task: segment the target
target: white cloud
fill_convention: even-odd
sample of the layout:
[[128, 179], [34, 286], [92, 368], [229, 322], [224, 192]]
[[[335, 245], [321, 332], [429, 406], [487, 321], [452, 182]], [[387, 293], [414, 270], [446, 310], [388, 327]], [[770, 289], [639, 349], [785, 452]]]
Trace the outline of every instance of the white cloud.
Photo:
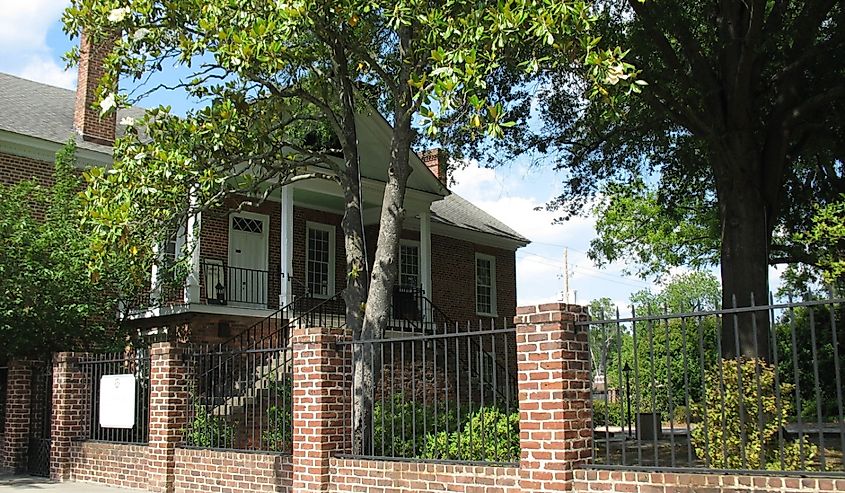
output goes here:
[[550, 197], [515, 196], [510, 194], [507, 184], [517, 172], [524, 172], [524, 169], [509, 170], [501, 169], [492, 169], [479, 166], [476, 162], [472, 162], [454, 171], [453, 176], [456, 184], [451, 189], [492, 215], [532, 241], [542, 243], [560, 243], [563, 236], [569, 240], [563, 243], [579, 250], [586, 250], [589, 238], [593, 237], [595, 220], [591, 217], [575, 217], [562, 224], [554, 224], [555, 219], [559, 217], [558, 213], [541, 209]]
[[16, 53], [22, 51], [47, 51], [46, 34], [51, 25], [59, 19], [63, 10], [68, 4], [68, 0], [16, 0], [5, 3], [0, 11], [0, 52], [7, 53]]
[[75, 71], [64, 71], [62, 64], [53, 53], [47, 41], [48, 33], [52, 28], [57, 28], [62, 12], [70, 3], [66, 0], [16, 0], [5, 2], [0, 10], [0, 71], [11, 73], [28, 79], [68, 88], [74, 87], [76, 75]]
[[564, 249], [568, 247], [570, 299], [584, 305], [594, 299], [606, 296], [618, 301], [623, 312], [630, 294], [650, 285], [639, 280], [621, 276], [621, 266], [611, 265], [599, 271], [586, 255], [590, 240], [595, 237], [595, 218], [591, 216], [576, 217], [560, 224], [553, 224], [559, 214], [541, 207], [558, 192], [559, 177], [542, 169], [533, 174], [531, 169], [519, 166], [491, 169], [482, 167], [474, 162], [469, 162], [452, 172], [455, 184], [451, 189], [531, 240], [533, 243], [517, 252], [517, 282], [518, 304], [527, 305], [561, 300], [564, 289]]
[[73, 89], [76, 84], [77, 75], [75, 70], [65, 70], [65, 68], [52, 60], [35, 56], [18, 72], [18, 75], [24, 78], [55, 86], [63, 87], [69, 89]]

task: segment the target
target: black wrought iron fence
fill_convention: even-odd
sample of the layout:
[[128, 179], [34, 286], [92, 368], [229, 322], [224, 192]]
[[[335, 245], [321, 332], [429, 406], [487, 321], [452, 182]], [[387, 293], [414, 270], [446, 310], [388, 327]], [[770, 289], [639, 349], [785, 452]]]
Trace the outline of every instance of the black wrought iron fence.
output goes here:
[[[144, 346], [119, 352], [95, 354], [86, 357], [79, 362], [80, 369], [87, 376], [89, 392], [89, 428], [88, 439], [94, 441], [124, 443], [147, 444], [149, 436], [150, 384], [150, 350]], [[112, 421], [110, 409], [115, 403], [110, 395], [118, 386], [134, 386], [130, 394], [134, 396], [131, 418], [120, 418], [121, 423]]]
[[829, 299], [672, 314], [634, 314], [630, 317], [592, 315], [602, 320], [579, 322], [580, 327], [590, 331], [593, 401], [593, 458], [596, 465], [611, 467], [703, 468], [721, 470], [776, 470], [844, 474], [845, 424], [843, 417], [843, 351], [845, 300]]
[[[480, 324], [471, 326], [441, 326], [424, 333], [411, 334], [393, 333], [384, 338], [341, 342], [360, 363], [349, 376], [348, 386], [362, 385], [363, 392], [354, 391], [349, 414], [352, 420], [349, 430], [353, 451], [352, 457], [495, 463], [516, 463], [520, 454], [516, 380], [515, 329]], [[375, 369], [370, 392], [366, 390], [366, 377], [355, 379], [355, 373], [366, 374], [366, 367]], [[492, 354], [500, 367], [508, 370], [504, 375], [488, 362]], [[370, 394], [372, 399], [361, 397]]]
[[291, 351], [287, 348], [269, 348], [235, 349], [208, 345], [191, 347], [188, 353], [193, 379], [189, 407], [189, 418], [184, 439], [185, 446], [193, 448], [245, 450], [275, 452], [289, 454], [292, 449], [292, 401], [291, 396], [292, 370]]

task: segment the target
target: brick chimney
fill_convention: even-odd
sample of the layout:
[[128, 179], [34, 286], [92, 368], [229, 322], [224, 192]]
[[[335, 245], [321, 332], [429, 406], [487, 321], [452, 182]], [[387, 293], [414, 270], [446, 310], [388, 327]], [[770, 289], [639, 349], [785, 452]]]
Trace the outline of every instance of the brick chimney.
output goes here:
[[448, 183], [448, 170], [447, 166], [448, 154], [443, 148], [433, 148], [421, 152], [419, 156], [428, 169], [435, 175], [442, 184], [447, 185]]
[[103, 63], [110, 50], [109, 44], [101, 44], [93, 45], [83, 32], [80, 39], [80, 54], [74, 116], [74, 129], [82, 136], [83, 140], [105, 145], [113, 145], [115, 139], [116, 119], [116, 112], [112, 111], [110, 115], [100, 118], [100, 108], [94, 106], [97, 88], [101, 79], [105, 73]]

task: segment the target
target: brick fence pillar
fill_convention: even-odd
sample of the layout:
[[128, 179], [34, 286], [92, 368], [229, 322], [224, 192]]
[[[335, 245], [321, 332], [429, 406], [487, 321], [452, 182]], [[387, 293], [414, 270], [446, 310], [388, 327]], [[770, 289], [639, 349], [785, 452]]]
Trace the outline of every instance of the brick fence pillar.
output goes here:
[[8, 363], [5, 428], [3, 433], [2, 454], [0, 458], [0, 471], [7, 472], [19, 472], [25, 469], [29, 436], [31, 387], [31, 379], [32, 373], [31, 362], [22, 360], [13, 360]]
[[349, 452], [350, 436], [348, 432], [350, 420], [348, 416], [349, 406], [350, 360], [345, 356], [350, 353], [336, 343], [344, 337], [342, 329], [314, 328], [294, 328], [291, 340], [294, 373], [292, 393], [293, 397], [293, 491], [297, 493], [330, 491], [330, 458], [336, 454]]
[[71, 451], [72, 443], [86, 438], [88, 431], [90, 414], [88, 409], [89, 397], [89, 384], [86, 376], [79, 368], [80, 354], [63, 352], [54, 354], [53, 368], [52, 417], [51, 426], [50, 479], [62, 481], [69, 479], [71, 467]]
[[590, 461], [592, 439], [589, 382], [590, 361], [587, 331], [574, 325], [575, 321], [587, 315], [580, 306], [559, 303], [517, 308], [517, 349], [521, 441], [520, 484], [522, 492], [568, 491], [572, 488], [574, 469]]
[[170, 493], [174, 491], [175, 468], [175, 451], [182, 439], [183, 431], [187, 424], [189, 401], [189, 370], [185, 356], [184, 349], [174, 342], [161, 342], [152, 345], [150, 351], [151, 366], [150, 381], [150, 404], [148, 454], [148, 491], [158, 493]]

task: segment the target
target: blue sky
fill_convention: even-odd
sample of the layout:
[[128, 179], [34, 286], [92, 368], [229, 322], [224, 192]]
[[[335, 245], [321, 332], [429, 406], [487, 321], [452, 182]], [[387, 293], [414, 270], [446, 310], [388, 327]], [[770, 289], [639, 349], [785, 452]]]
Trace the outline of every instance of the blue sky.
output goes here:
[[[455, 185], [453, 190], [489, 212], [533, 241], [531, 245], [517, 252], [518, 304], [524, 305], [561, 299], [563, 288], [563, 258], [565, 249], [569, 248], [570, 282], [570, 302], [583, 303], [595, 298], [607, 296], [624, 306], [631, 293], [653, 285], [640, 279], [622, 276], [622, 265], [612, 265], [602, 270], [597, 269], [586, 256], [590, 241], [595, 235], [593, 217], [586, 216], [561, 224], [553, 224], [556, 213], [533, 210], [557, 195], [562, 178], [548, 166], [529, 166], [527, 161], [472, 163], [454, 172]], [[62, 31], [60, 18], [67, 0], [28, 0], [8, 2], [0, 12], [0, 71], [54, 85], [75, 88], [76, 70], [64, 71], [62, 56], [72, 44]], [[147, 104], [172, 104], [176, 112], [185, 112], [184, 99], [160, 96], [149, 100]]]

